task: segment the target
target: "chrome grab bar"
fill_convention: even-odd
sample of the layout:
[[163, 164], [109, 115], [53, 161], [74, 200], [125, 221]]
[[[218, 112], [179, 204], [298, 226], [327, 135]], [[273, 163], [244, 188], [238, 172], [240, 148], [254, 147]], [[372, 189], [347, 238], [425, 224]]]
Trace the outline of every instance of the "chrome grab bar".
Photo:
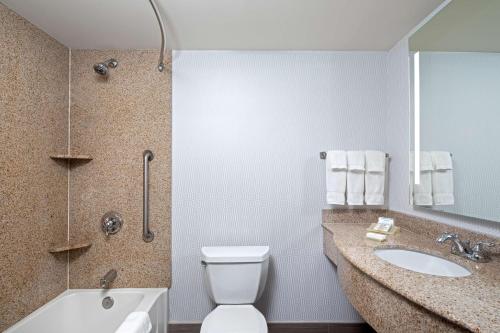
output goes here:
[[152, 242], [154, 238], [154, 234], [149, 228], [149, 162], [154, 159], [154, 154], [149, 150], [145, 150], [143, 154], [143, 161], [144, 165], [143, 166], [143, 240], [146, 242]]

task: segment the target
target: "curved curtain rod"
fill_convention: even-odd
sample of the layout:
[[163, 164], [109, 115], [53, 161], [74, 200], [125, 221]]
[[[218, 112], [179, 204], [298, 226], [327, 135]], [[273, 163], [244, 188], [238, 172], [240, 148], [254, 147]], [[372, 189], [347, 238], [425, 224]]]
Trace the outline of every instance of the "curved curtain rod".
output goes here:
[[165, 39], [165, 33], [164, 24], [160, 15], [159, 12], [158, 8], [154, 0], [149, 0], [150, 3], [153, 9], [159, 25], [160, 26], [161, 36], [161, 46], [159, 60], [158, 67], [157, 67], [160, 72], [161, 72], [165, 69], [164, 60]]

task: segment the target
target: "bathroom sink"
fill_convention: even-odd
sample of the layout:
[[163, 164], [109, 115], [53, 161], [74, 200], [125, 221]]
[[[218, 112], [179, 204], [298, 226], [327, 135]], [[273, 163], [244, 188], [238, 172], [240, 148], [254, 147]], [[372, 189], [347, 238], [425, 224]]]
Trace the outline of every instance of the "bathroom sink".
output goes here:
[[432, 255], [420, 252], [401, 249], [377, 249], [373, 252], [376, 256], [396, 266], [417, 272], [431, 275], [449, 277], [463, 277], [471, 274], [467, 269], [455, 263], [439, 257]]

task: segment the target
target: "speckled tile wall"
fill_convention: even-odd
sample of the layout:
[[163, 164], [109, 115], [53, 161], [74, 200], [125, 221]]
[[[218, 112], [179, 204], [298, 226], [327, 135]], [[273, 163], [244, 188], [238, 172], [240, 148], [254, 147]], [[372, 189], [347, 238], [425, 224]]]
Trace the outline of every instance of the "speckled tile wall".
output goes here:
[[65, 153], [67, 148], [68, 72], [69, 50], [30, 23], [0, 4], [0, 143], [1, 150], [0, 167], [0, 310], [0, 332], [65, 290], [67, 286], [66, 255], [54, 256], [47, 251], [51, 243], [63, 241], [67, 238], [67, 169], [64, 163], [60, 164], [48, 158], [50, 153]]
[[[170, 287], [171, 279], [170, 259], [171, 245], [170, 233], [171, 191], [171, 56], [168, 56], [167, 70], [161, 73], [156, 70], [158, 50], [109, 50], [105, 51], [87, 50], [73, 50], [71, 58], [71, 120], [70, 139], [73, 154], [90, 154], [94, 158], [91, 162], [72, 166], [70, 177], [70, 239], [90, 238], [94, 242], [91, 248], [71, 254], [69, 269], [69, 288], [93, 288], [98, 286], [99, 280], [111, 267], [118, 271], [118, 277], [112, 287]], [[152, 243], [145, 243], [142, 238], [142, 207], [143, 175], [142, 154], [145, 149], [153, 150], [155, 157], [150, 163], [150, 226], [156, 237]], [[122, 231], [106, 238], [99, 225], [103, 214], [111, 210], [121, 213], [124, 223]], [[119, 61], [117, 69], [111, 69], [107, 79], [94, 73], [92, 65], [112, 57]]]

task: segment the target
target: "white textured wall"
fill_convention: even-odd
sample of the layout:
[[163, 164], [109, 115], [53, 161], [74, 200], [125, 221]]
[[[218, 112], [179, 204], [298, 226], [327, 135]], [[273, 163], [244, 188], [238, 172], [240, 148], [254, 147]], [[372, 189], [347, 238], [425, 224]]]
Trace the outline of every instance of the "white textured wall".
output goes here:
[[[409, 86], [408, 43], [407, 39], [403, 39], [394, 48], [390, 50], [387, 59], [387, 67], [388, 71], [387, 84], [388, 107], [387, 128], [387, 150], [391, 155], [391, 175], [389, 209], [405, 212], [410, 214], [428, 218], [444, 223], [494, 235], [500, 238], [500, 223], [493, 222], [433, 211], [423, 208], [414, 208], [409, 205], [408, 187], [409, 179], [409, 131], [410, 127], [409, 110]], [[447, 229], [443, 225], [443, 230]]]
[[321, 209], [325, 207], [324, 192], [324, 162], [318, 159], [318, 152], [331, 148], [356, 149], [373, 148], [391, 153], [389, 207], [395, 210], [494, 235], [500, 235], [500, 224], [420, 209], [415, 210], [408, 203], [409, 83], [407, 39], [396, 45], [389, 53], [283, 52], [175, 52], [173, 63], [173, 259], [173, 286], [171, 292], [171, 319], [178, 322], [201, 321], [212, 307], [204, 288], [200, 263], [200, 248], [205, 245], [239, 245], [266, 244], [271, 247], [272, 259], [268, 287], [258, 306], [270, 321], [323, 321], [356, 322], [361, 320], [344, 296], [337, 280], [335, 269], [322, 253], [321, 232]]
[[339, 285], [334, 267], [322, 253], [321, 209], [325, 207], [324, 162], [319, 159], [319, 152], [331, 148], [356, 149], [385, 149], [386, 86], [386, 53], [284, 52], [193, 52], [174, 52], [173, 69], [173, 214], [172, 220], [173, 268], [173, 286], [171, 292], [171, 321], [201, 321], [212, 308], [203, 285], [200, 248], [206, 245], [270, 245], [272, 258], [267, 289], [259, 306], [269, 321], [322, 321], [357, 322], [361, 319], [347, 301]]

